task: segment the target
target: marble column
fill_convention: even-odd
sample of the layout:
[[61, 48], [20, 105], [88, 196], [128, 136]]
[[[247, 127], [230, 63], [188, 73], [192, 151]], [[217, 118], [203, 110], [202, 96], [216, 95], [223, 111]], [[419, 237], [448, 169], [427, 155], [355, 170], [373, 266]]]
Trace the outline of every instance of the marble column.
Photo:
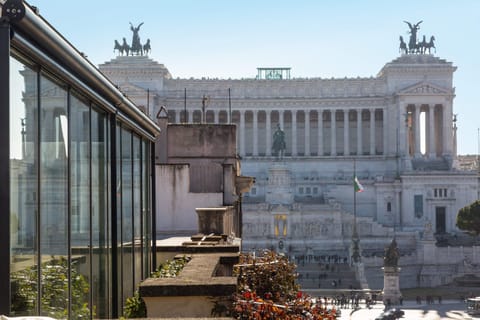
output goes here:
[[295, 110], [293, 110], [291, 111], [292, 115], [292, 156], [297, 156], [297, 122], [296, 115], [297, 111]]
[[245, 156], [245, 110], [241, 110], [239, 111], [240, 113], [240, 154], [241, 156]]
[[395, 128], [392, 126], [386, 125], [390, 123], [388, 119], [388, 114], [387, 107], [385, 107], [382, 111], [382, 118], [383, 138], [383, 155], [388, 155], [389, 153], [389, 128]]
[[279, 112], [279, 121], [281, 129], [284, 130], [284, 111], [282, 110], [280, 111]]
[[213, 110], [214, 114], [214, 123], [217, 124], [219, 123], [219, 110]]
[[253, 156], [258, 156], [258, 110], [253, 110]]
[[375, 155], [376, 151], [375, 130], [375, 109], [369, 109], [370, 113], [370, 155]]
[[310, 156], [310, 110], [305, 110], [305, 147], [304, 152], [305, 156]]
[[416, 158], [420, 158], [421, 156], [421, 151], [420, 144], [421, 146], [420, 121], [421, 105], [419, 104], [415, 104], [415, 108], [414, 129], [414, 157]]
[[401, 188], [400, 190], [396, 188], [395, 189], [395, 209], [392, 213], [394, 214], [394, 227], [399, 227], [401, 231], [403, 227], [402, 224], [402, 214], [400, 210], [401, 206], [400, 204], [401, 198]]
[[363, 153], [363, 139], [362, 132], [363, 134], [362, 125], [362, 109], [358, 109], [356, 110], [357, 114], [357, 155], [362, 155]]
[[317, 118], [318, 124], [318, 133], [317, 131], [318, 137], [318, 153], [317, 151], [318, 156], [323, 156], [324, 152], [323, 143], [323, 110], [318, 110], [318, 120]]
[[[280, 127], [285, 133], [284, 120], [284, 112], [285, 111], [281, 110], [279, 112], [279, 119]], [[286, 147], [284, 151], [284, 156], [287, 150], [288, 146], [288, 145], [285, 140]]]
[[443, 125], [442, 126], [442, 151], [443, 155], [453, 156], [457, 154], [454, 149], [454, 145], [453, 118], [454, 118], [451, 101], [449, 101], [441, 105]]
[[181, 110], [176, 110], [175, 113], [175, 123], [177, 123], [177, 124], [181, 122], [180, 116], [181, 114]]
[[330, 111], [331, 113], [331, 156], [336, 156], [337, 152], [336, 151], [336, 138], [337, 140], [336, 133], [336, 109], [335, 111], [334, 109]]
[[428, 149], [429, 155], [428, 153], [429, 158], [435, 158], [436, 156], [435, 136], [436, 126], [434, 115], [435, 111], [435, 104], [430, 104], [428, 105], [429, 125], [429, 130]]
[[403, 117], [403, 125], [400, 127], [404, 129], [404, 133], [405, 149], [404, 148], [406, 159], [410, 159], [411, 156], [410, 151], [410, 129], [411, 131], [410, 124], [410, 116], [409, 112], [408, 105], [404, 105], [404, 108], [401, 109], [404, 110]]
[[350, 152], [349, 141], [349, 110], [347, 109], [343, 111], [344, 113], [344, 156], [349, 156]]
[[271, 112], [270, 110], [266, 110], [266, 151], [265, 153], [267, 156], [271, 156], [271, 140], [272, 136], [271, 127]]

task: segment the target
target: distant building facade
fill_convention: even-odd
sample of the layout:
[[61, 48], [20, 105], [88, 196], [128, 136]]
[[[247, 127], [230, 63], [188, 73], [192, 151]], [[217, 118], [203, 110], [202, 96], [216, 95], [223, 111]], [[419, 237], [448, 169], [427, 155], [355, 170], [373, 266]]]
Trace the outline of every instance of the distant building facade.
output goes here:
[[[401, 277], [404, 286], [431, 285], [450, 282], [465, 260], [480, 262], [477, 246], [454, 256], [434, 252], [443, 249], [434, 245], [438, 239], [461, 234], [454, 224], [458, 210], [480, 197], [477, 172], [460, 170], [456, 152], [456, 120], [453, 113], [454, 88], [452, 82], [456, 66], [431, 54], [405, 54], [384, 65], [376, 77], [333, 79], [311, 78], [291, 78], [289, 68], [258, 68], [258, 77], [250, 79], [173, 79], [166, 67], [146, 57], [118, 57], [99, 66], [102, 71], [153, 118], [161, 106], [166, 106], [170, 123], [232, 123], [237, 125], [237, 152], [241, 158], [242, 174], [255, 177], [256, 183], [244, 197], [242, 250], [270, 248], [284, 252], [295, 259], [314, 261], [316, 257], [337, 255], [350, 261], [352, 231], [357, 226], [368, 284], [377, 288], [384, 284], [377, 278], [384, 247], [395, 237], [405, 258], [400, 261], [406, 271]], [[278, 126], [284, 133], [285, 149], [281, 158], [272, 151], [274, 133]], [[353, 175], [357, 177], [366, 190], [354, 198]], [[424, 268], [436, 254], [446, 258], [438, 263], [441, 267]]]

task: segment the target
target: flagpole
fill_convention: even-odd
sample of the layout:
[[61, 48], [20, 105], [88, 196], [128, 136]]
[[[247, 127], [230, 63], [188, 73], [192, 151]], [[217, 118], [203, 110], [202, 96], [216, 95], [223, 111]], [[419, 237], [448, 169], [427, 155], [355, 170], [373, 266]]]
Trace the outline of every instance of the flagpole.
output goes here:
[[[354, 179], [354, 185], [353, 189], [354, 195], [353, 216], [354, 214], [353, 233], [352, 238], [354, 239], [358, 239], [357, 229], [356, 212], [356, 197], [357, 191], [355, 187], [355, 181]], [[356, 179], [356, 159], [354, 158], [353, 164], [353, 168], [354, 178], [355, 180]]]
[[356, 160], [354, 157], [353, 166], [353, 180], [354, 178], [353, 185], [354, 198], [353, 209], [353, 223], [352, 244], [352, 264], [360, 262], [359, 235], [358, 237], [357, 229], [356, 208], [356, 195], [357, 191], [355, 186], [356, 184]]

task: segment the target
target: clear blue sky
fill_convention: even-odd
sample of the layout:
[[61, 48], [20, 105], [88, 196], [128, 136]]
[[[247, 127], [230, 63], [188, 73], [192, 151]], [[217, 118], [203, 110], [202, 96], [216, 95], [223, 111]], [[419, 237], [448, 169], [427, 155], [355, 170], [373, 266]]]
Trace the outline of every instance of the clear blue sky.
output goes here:
[[124, 37], [131, 43], [130, 21], [135, 25], [144, 22], [139, 33], [143, 44], [150, 37], [152, 48], [151, 57], [168, 68], [173, 77], [251, 78], [255, 76], [257, 67], [281, 66], [292, 67], [292, 77], [364, 77], [375, 76], [384, 64], [399, 56], [398, 49], [400, 34], [408, 41], [408, 27], [403, 21], [417, 22], [423, 20], [418, 33], [420, 37], [434, 35], [436, 39], [437, 56], [453, 63], [458, 68], [454, 75], [456, 95], [454, 102], [454, 113], [458, 114], [458, 154], [477, 154], [479, 148], [478, 129], [480, 125], [480, 102], [476, 95], [480, 91], [478, 78], [480, 67], [480, 1], [476, 0], [299, 0], [119, 0], [94, 0], [71, 1], [49, 0], [28, 0], [30, 4], [38, 7], [42, 15], [77, 48], [86, 54], [96, 66], [115, 57], [113, 45], [115, 39], [120, 41]]

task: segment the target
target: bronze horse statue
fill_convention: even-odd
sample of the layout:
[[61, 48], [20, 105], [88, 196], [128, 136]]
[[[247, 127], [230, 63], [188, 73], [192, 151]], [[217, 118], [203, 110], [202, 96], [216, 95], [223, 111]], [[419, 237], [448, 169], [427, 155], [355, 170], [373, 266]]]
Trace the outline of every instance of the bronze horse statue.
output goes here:
[[436, 53], [436, 48], [434, 43], [435, 39], [436, 38], [432, 35], [429, 42], [426, 42], [424, 48], [424, 53], [426, 53], [427, 48], [428, 50], [429, 55], [431, 53], [431, 49], [434, 48]]
[[117, 40], [114, 40], [114, 53], [117, 50], [119, 55], [123, 55], [124, 50], [123, 49], [123, 48]]
[[114, 52], [117, 51], [118, 51], [118, 54], [123, 56], [124, 54], [128, 56], [130, 48], [128, 44], [126, 42], [125, 38], [123, 38], [123, 42], [121, 45], [116, 39], [114, 42]]
[[147, 41], [143, 46], [143, 50], [144, 54], [146, 54], [150, 52], [151, 51], [150, 40], [151, 39], [147, 39]]
[[401, 54], [405, 54], [409, 52], [408, 51], [406, 43], [405, 44], [404, 40], [402, 36], [399, 37], [400, 42], [399, 51]]
[[123, 39], [122, 46], [127, 56], [129, 55], [130, 47], [126, 41], [126, 40], [125, 36]]

